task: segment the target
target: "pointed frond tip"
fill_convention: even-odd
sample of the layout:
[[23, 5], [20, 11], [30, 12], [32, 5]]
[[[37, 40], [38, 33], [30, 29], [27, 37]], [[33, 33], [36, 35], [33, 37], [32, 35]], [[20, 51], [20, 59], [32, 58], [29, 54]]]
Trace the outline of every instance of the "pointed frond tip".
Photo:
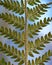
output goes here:
[[[0, 5], [3, 5], [4, 7], [7, 8], [8, 10], [12, 10], [13, 12], [19, 13], [20, 15], [24, 13], [24, 3], [21, 3], [21, 4], [18, 1], [13, 1], [13, 0], [3, 0], [4, 1], [0, 0]], [[22, 1], [24, 1], [22, 0]], [[21, 5], [21, 6], [20, 6]]]
[[0, 18], [3, 18], [1, 19], [6, 20], [4, 21], [8, 23], [9, 24], [13, 24], [11, 25], [15, 26], [16, 29], [20, 28], [18, 29], [23, 30], [24, 28], [24, 17], [22, 16], [23, 17], [18, 17], [13, 14], [6, 13], [4, 14], [3, 12], [1, 15], [0, 13]]
[[[42, 2], [39, 0], [30, 0], [32, 1], [28, 0], [27, 0], [28, 4], [32, 6], [37, 5], [40, 3]], [[45, 4], [50, 5], [52, 4], [52, 1], [48, 3]]]
[[46, 4], [48, 5], [52, 4], [52, 2], [50, 2], [48, 3]]
[[28, 4], [32, 6], [34, 5], [38, 5], [36, 4], [41, 3], [40, 0], [30, 0], [32, 1], [28, 0], [27, 0]]
[[14, 30], [12, 31], [9, 27], [9, 29], [5, 27], [0, 27], [0, 35], [4, 35], [5, 39], [7, 36], [7, 38], [12, 40], [14, 43], [15, 44], [23, 45], [19, 47], [25, 46], [24, 45], [24, 41], [23, 40], [19, 40], [21, 39], [21, 35], [19, 31], [18, 33]]
[[13, 47], [15, 46], [10, 47], [10, 45], [7, 46], [6, 42], [3, 46], [2, 42], [0, 42], [0, 51], [1, 51], [8, 56], [9, 56], [13, 59], [16, 59], [13, 61], [18, 62], [19, 62], [23, 59], [24, 62], [24, 54], [25, 56], [24, 50], [20, 51], [15, 48]]
[[15, 65], [10, 63], [11, 62], [6, 62], [4, 58], [3, 57], [0, 61], [0, 65]]
[[50, 6], [46, 4], [38, 4], [37, 6], [33, 7], [33, 10], [31, 7], [31, 9], [27, 7], [27, 15], [28, 13], [27, 17], [30, 21], [34, 22], [36, 20], [40, 20], [38, 19], [42, 16], [41, 15], [45, 14], [46, 11], [47, 13], [47, 9], [51, 7]]
[[49, 49], [47, 53], [46, 51], [46, 53], [42, 55], [42, 57], [39, 56], [39, 57], [34, 60], [32, 60], [32, 63], [29, 59], [28, 61], [28, 65], [44, 65], [44, 62], [48, 62], [50, 60], [50, 56], [52, 56], [52, 53]]
[[28, 25], [29, 35], [30, 38], [33, 38], [33, 35], [38, 35], [38, 31], [39, 33], [41, 29], [42, 30], [43, 27], [45, 27], [50, 23], [48, 22], [52, 22], [52, 17], [50, 18], [49, 16], [46, 20], [46, 16], [43, 21], [41, 19], [38, 23], [37, 21], [37, 25], [36, 23], [33, 25], [28, 24], [30, 25]]

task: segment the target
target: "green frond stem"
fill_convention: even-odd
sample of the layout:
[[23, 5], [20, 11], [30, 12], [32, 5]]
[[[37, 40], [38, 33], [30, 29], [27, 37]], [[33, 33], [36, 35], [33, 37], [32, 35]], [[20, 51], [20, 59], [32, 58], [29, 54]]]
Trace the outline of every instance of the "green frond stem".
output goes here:
[[18, 1], [6, 0], [2, 0], [4, 1], [0, 0], [0, 5], [4, 6], [6, 8], [10, 11], [11, 10], [14, 12], [21, 14], [20, 15], [24, 13], [24, 4], [23, 2], [20, 7], [20, 3]]
[[1, 51], [8, 56], [9, 56], [13, 59], [16, 59], [13, 61], [18, 62], [20, 62], [22, 59], [24, 62], [24, 50], [20, 51], [15, 48], [13, 47], [15, 46], [10, 47], [10, 45], [7, 46], [6, 42], [3, 46], [2, 42], [0, 42], [0, 51]]
[[50, 19], [48, 16], [47, 20], [45, 17], [43, 21], [41, 19], [39, 23], [38, 21], [36, 25], [36, 22], [34, 25], [30, 25], [30, 23], [28, 26], [29, 30], [28, 28], [29, 32], [29, 37], [32, 38], [33, 38], [33, 35], [38, 35], [38, 31], [39, 33], [40, 31], [43, 27], [45, 27], [50, 23], [48, 22], [52, 22], [52, 16]]
[[12, 40], [14, 43], [15, 44], [20, 44], [18, 45], [22, 44], [20, 45], [24, 46], [24, 40], [21, 40], [21, 35], [19, 31], [18, 33], [14, 30], [12, 31], [9, 27], [9, 29], [4, 27], [0, 27], [0, 35], [4, 35], [4, 37], [8, 37], [7, 38]]
[[[38, 50], [43, 50], [46, 44], [50, 43], [50, 41], [52, 41], [52, 34], [50, 32], [44, 36], [41, 36], [42, 37], [35, 40], [35, 43], [33, 43], [33, 41], [30, 42], [28, 42], [28, 52], [31, 52], [31, 55], [30, 56], [32, 56], [33, 55], [33, 53], [39, 54]], [[32, 52], [33, 52], [33, 53]]]
[[40, 20], [38, 19], [42, 16], [40, 15], [46, 14], [44, 13], [48, 11], [46, 10], [51, 7], [49, 7], [50, 3], [49, 5], [45, 4], [38, 4], [37, 6], [33, 7], [33, 10], [31, 7], [31, 9], [27, 7], [27, 13], [28, 13], [27, 17], [29, 20], [34, 22], [36, 20]]
[[4, 13], [6, 14], [3, 13], [1, 14], [0, 15], [0, 19], [1, 17], [4, 21], [5, 19], [5, 23], [6, 22], [13, 25], [13, 27], [14, 25], [16, 29], [20, 28], [20, 30], [23, 30], [24, 28], [24, 17], [18, 17], [13, 14]]
[[28, 43], [28, 26], [27, 15], [27, 0], [25, 0], [25, 24], [24, 28], [25, 36], [24, 34], [25, 44], [25, 65], [28, 65], [28, 45], [27, 47]]
[[32, 60], [32, 63], [29, 59], [28, 61], [28, 65], [44, 65], [44, 62], [48, 62], [49, 61], [51, 56], [52, 56], [52, 53], [49, 49], [45, 54], [43, 54], [41, 58], [40, 56], [34, 60]]
[[10, 63], [11, 62], [6, 62], [4, 58], [3, 57], [0, 61], [0, 65], [15, 65]]

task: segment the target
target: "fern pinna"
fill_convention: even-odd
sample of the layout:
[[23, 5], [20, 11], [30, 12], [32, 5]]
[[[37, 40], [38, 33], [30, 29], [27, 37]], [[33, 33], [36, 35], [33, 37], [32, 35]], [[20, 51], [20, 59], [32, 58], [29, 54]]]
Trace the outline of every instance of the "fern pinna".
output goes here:
[[[23, 65], [21, 64], [28, 65], [45, 65], [45, 62], [48, 62], [50, 60], [50, 56], [52, 56], [52, 51], [50, 50], [49, 50], [43, 54], [44, 55], [37, 57], [39, 58], [33, 59], [31, 60], [33, 61], [28, 60], [28, 54], [30, 57], [34, 57], [34, 54], [40, 54], [39, 51], [39, 50], [43, 50], [46, 45], [51, 41], [52, 41], [52, 36], [51, 32], [50, 32], [44, 36], [41, 36], [41, 38], [37, 38], [35, 41], [29, 40], [30, 39], [28, 38], [33, 39], [35, 35], [38, 36], [38, 31], [39, 33], [41, 29], [42, 31], [42, 28], [47, 26], [49, 23], [50, 22], [52, 21], [52, 17], [50, 18], [51, 17], [46, 18], [46, 16], [43, 20], [39, 20], [39, 18], [47, 12], [48, 8], [50, 8], [49, 4], [50, 6], [52, 3], [52, 2], [46, 3], [47, 4], [42, 4], [40, 0], [21, 0], [20, 2], [17, 0], [18, 1], [12, 0], [0, 0], [0, 5], [4, 7], [10, 11], [15, 12], [15, 13], [20, 15], [18, 16], [14, 16], [16, 15], [12, 13], [11, 15], [11, 13], [7, 13], [6, 11], [6, 13], [2, 13], [0, 14], [0, 18], [2, 19], [7, 23], [13, 26], [14, 27], [16, 27], [14, 28], [20, 31], [13, 30], [10, 28], [9, 28], [2, 26], [0, 28], [0, 36], [1, 34], [0, 38], [1, 36], [5, 36], [3, 37], [6, 38], [10, 40], [12, 40], [12, 42], [15, 42], [13, 43], [19, 46], [16, 48], [13, 46], [11, 47], [10, 45], [6, 45], [8, 44], [6, 43], [3, 44], [0, 40], [0, 51], [4, 53], [5, 54], [7, 55], [5, 56], [10, 56], [12, 60], [13, 59], [15, 60], [13, 61], [19, 64], [17, 65]], [[3, 65], [11, 65], [11, 62], [4, 62], [6, 61], [2, 58], [0, 61], [0, 64]], [[27, 4], [33, 6], [33, 8], [29, 8], [27, 5]], [[21, 51], [17, 48], [21, 48], [23, 47], [25, 48]], [[28, 20], [33, 23], [34, 22], [34, 24], [32, 24], [28, 23]], [[36, 25], [35, 21], [36, 21], [38, 20], [39, 22], [38, 21]], [[25, 14], [25, 18], [24, 16]]]

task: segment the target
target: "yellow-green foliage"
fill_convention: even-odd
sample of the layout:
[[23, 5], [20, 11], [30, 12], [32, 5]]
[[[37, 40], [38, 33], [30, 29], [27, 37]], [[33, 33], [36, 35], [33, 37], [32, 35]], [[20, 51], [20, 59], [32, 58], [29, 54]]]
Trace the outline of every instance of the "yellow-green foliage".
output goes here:
[[[9, 56], [13, 59], [15, 60], [13, 61], [18, 63], [18, 65], [21, 65], [25, 63], [25, 50], [20, 51], [20, 50], [17, 49], [23, 47], [25, 47], [25, 29], [24, 31], [25, 25], [25, 19], [23, 15], [24, 13], [25, 15], [25, 5], [24, 1], [26, 0], [21, 0], [21, 3], [17, 1], [9, 0], [0, 0], [0, 5], [6, 8], [7, 9], [9, 10], [7, 11], [15, 12], [17, 15], [17, 13], [21, 16], [15, 16], [15, 14], [7, 13], [8, 12], [4, 13], [1, 13], [0, 16], [1, 20], [2, 19], [7, 23], [13, 26], [14, 27], [16, 28], [14, 29], [18, 29], [21, 31], [16, 31], [6, 27], [2, 26], [0, 28], [0, 35], [3, 36], [5, 37], [3, 38], [7, 38], [12, 40], [12, 42], [15, 42], [13, 43], [18, 45], [18, 48], [16, 48], [13, 46], [12, 47], [9, 45], [6, 44], [8, 43], [4, 43], [4, 46], [3, 44], [0, 40], [0, 51], [1, 51], [5, 54], [7, 55], [5, 56]], [[31, 8], [27, 7], [26, 10], [27, 8], [27, 21], [30, 20], [28, 21], [33, 22], [35, 23], [31, 25], [32, 24], [28, 24], [28, 32], [27, 30], [28, 33], [28, 39], [29, 37], [30, 38], [34, 39], [33, 38], [36, 34], [37, 36], [39, 31], [40, 33], [40, 30], [42, 30], [42, 28], [47, 26], [49, 23], [50, 22], [52, 22], [52, 17], [50, 18], [51, 17], [46, 18], [46, 17], [42, 20], [40, 20], [38, 19], [48, 11], [48, 8], [50, 8], [49, 4], [50, 6], [52, 3], [52, 2], [44, 4], [43, 3], [42, 5], [40, 0], [27, 0], [27, 4], [31, 5], [31, 6], [35, 5], [35, 7]], [[37, 38], [34, 42], [29, 40], [29, 38], [28, 40], [28, 46], [27, 44], [28, 48], [28, 54], [30, 57], [34, 57], [34, 54], [39, 54], [39, 50], [43, 50], [46, 45], [51, 41], [52, 41], [52, 35], [50, 31], [49, 33], [44, 36], [41, 36], [41, 38]], [[50, 56], [52, 56], [52, 54], [51, 50], [48, 50], [48, 52], [44, 52], [46, 53], [40, 57], [37, 58], [33, 60], [32, 58], [32, 61], [28, 60], [28, 65], [44, 65], [44, 62], [48, 62], [50, 60]], [[2, 65], [11, 65], [11, 62], [6, 63], [3, 58], [2, 60], [1, 58], [0, 63]], [[40, 21], [36, 23], [34, 22], [36, 21], [37, 21], [38, 20]]]
[[[3, 57], [0, 61], [0, 65], [11, 65], [11, 63], [9, 62], [7, 63]], [[12, 65], [13, 65], [13, 64], [12, 63]]]

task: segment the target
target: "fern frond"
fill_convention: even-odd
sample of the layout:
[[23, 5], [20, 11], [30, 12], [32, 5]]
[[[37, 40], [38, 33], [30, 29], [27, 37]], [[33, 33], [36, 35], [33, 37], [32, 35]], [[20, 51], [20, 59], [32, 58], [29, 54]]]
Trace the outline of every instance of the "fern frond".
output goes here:
[[21, 0], [21, 5], [19, 13], [20, 15], [23, 14], [24, 14], [25, 10], [25, 5], [23, 0]]
[[4, 58], [3, 57], [0, 61], [0, 65], [15, 65], [10, 63], [11, 62], [6, 62]]
[[29, 37], [32, 38], [33, 38], [33, 35], [38, 35], [38, 31], [39, 33], [40, 31], [43, 27], [45, 27], [50, 23], [48, 22], [52, 22], [52, 18], [49, 18], [49, 16], [46, 20], [46, 16], [43, 21], [41, 19], [39, 23], [38, 21], [36, 25], [36, 23], [33, 25], [28, 24], [30, 25], [28, 25], [29, 31]]
[[32, 1], [28, 0], [27, 0], [28, 4], [32, 6], [34, 5], [38, 5], [36, 4], [41, 3], [40, 0], [30, 0]]
[[4, 59], [3, 57], [0, 61], [0, 65], [7, 65], [7, 64]]
[[21, 36], [20, 32], [18, 33], [14, 30], [12, 31], [9, 27], [9, 29], [4, 27], [0, 27], [0, 35], [4, 35], [4, 37], [8, 37], [7, 38], [12, 40], [14, 43], [15, 44], [20, 44], [18, 45], [23, 44], [24, 47], [24, 42], [25, 41], [21, 40]]
[[47, 53], [46, 51], [46, 53], [42, 55], [42, 57], [39, 56], [39, 57], [34, 60], [32, 60], [32, 63], [29, 59], [28, 61], [28, 65], [45, 65], [44, 62], [48, 62], [50, 60], [50, 56], [52, 56], [52, 53], [49, 49]]
[[32, 53], [38, 54], [39, 54], [39, 53], [35, 47], [34, 43], [32, 41], [30, 42], [29, 40], [28, 45], [28, 54], [30, 57], [34, 57], [34, 54]]
[[43, 46], [44, 48], [46, 43], [47, 44], [50, 42], [48, 41], [52, 41], [52, 35], [49, 31], [49, 33], [44, 36], [45, 37], [41, 36], [41, 38], [36, 39], [35, 42], [35, 46], [37, 49], [38, 50], [43, 50]]
[[[50, 31], [48, 34], [45, 35], [45, 36], [41, 36], [42, 37], [35, 40], [35, 46], [38, 50], [41, 50], [44, 49], [42, 47], [44, 47], [45, 44], [48, 44], [49, 42], [52, 41], [52, 35]], [[42, 48], [42, 49], [41, 48]]]
[[[0, 0], [0, 5], [2, 5], [9, 10], [13, 10], [12, 11], [20, 14], [20, 15], [24, 13], [24, 4], [22, 3], [20, 7], [20, 3], [18, 1], [6, 0], [2, 0], [4, 1]], [[22, 8], [22, 6], [23, 6], [23, 7]]]
[[[41, 36], [41, 38], [36, 39], [34, 44], [31, 40], [31, 42], [28, 42], [28, 52], [32, 52], [31, 53], [30, 57], [33, 53], [39, 54], [38, 50], [43, 50], [46, 44], [48, 44], [51, 40], [52, 42], [52, 34], [50, 32], [44, 36]], [[33, 57], [33, 56], [32, 55], [32, 57]]]
[[52, 2], [50, 2], [48, 3], [46, 4], [48, 5], [52, 4]]
[[[14, 48], [14, 46], [7, 45], [6, 42], [4, 45], [1, 41], [0, 44], [0, 51], [5, 54], [9, 57], [10, 56], [12, 60], [13, 58], [15, 63], [16, 61], [18, 64], [19, 65], [23, 65], [25, 62], [25, 65], [45, 65], [44, 62], [48, 62], [49, 59], [50, 61], [50, 56], [52, 56], [52, 52], [50, 50], [44, 54], [40, 57], [40, 56], [34, 60], [33, 58], [31, 63], [30, 59], [29, 61], [28, 58], [28, 54], [30, 57], [34, 57], [34, 53], [39, 54], [39, 50], [43, 50], [46, 45], [46, 44], [50, 43], [51, 40], [52, 42], [52, 35], [50, 31], [47, 35], [46, 33], [45, 36], [41, 36], [41, 38], [38, 38], [34, 41], [30, 41], [29, 38], [33, 38], [34, 35], [38, 35], [38, 31], [39, 33], [41, 29], [49, 24], [50, 21], [52, 21], [52, 18], [49, 18], [49, 16], [46, 20], [46, 16], [43, 21], [41, 19], [38, 23], [37, 21], [37, 25], [35, 22], [36, 20], [40, 20], [38, 19], [49, 10], [46, 9], [51, 8], [48, 6], [52, 4], [52, 2], [47, 3], [45, 4], [41, 4], [40, 0], [20, 0], [20, 2], [16, 0], [17, 1], [13, 0], [0, 0], [0, 5], [6, 8], [7, 9], [9, 10], [7, 11], [12, 11], [12, 13], [15, 13], [14, 12], [19, 14], [19, 17], [18, 17], [13, 14], [5, 13], [4, 15], [4, 13], [0, 14], [0, 18], [1, 18], [7, 22], [9, 24], [13, 25], [16, 29], [20, 29], [20, 31], [10, 30], [12, 29], [1, 26], [0, 29], [0, 35], [3, 36], [5, 37], [3, 38], [7, 38], [13, 40], [11, 41], [15, 43], [13, 44], [19, 44], [17, 45], [19, 49], [20, 48], [24, 46], [24, 49], [21, 51], [16, 48]], [[3, 65], [11, 65], [11, 62], [6, 63], [3, 58], [1, 61], [0, 59], [0, 64]], [[32, 25], [28, 24], [28, 20], [32, 21], [33, 22], [35, 23]], [[34, 7], [32, 8], [30, 8], [26, 5], [28, 4], [32, 6]], [[22, 16], [26, 15], [25, 16], [25, 17]]]
[[24, 64], [24, 60], [22, 60], [17, 64], [20, 65]]
[[24, 17], [18, 17], [13, 14], [12, 15], [7, 13], [4, 14], [3, 12], [1, 15], [0, 13], [0, 19], [1, 17], [4, 21], [5, 19], [5, 22], [9, 22], [7, 23], [11, 24], [17, 28], [21, 28], [19, 29], [22, 30], [24, 29]]
[[43, 55], [41, 55], [43, 56], [35, 59], [35, 64], [43, 65], [45, 61], [46, 62], [47, 62], [51, 59], [48, 57], [52, 56], [52, 53], [49, 49], [48, 52], [47, 52]]
[[52, 35], [50, 31], [49, 33], [44, 36], [40, 36], [42, 37], [35, 40], [35, 46], [38, 50], [42, 50], [38, 48], [41, 47], [45, 47], [42, 45], [47, 44], [51, 41], [52, 41]]
[[6, 55], [11, 57], [12, 59], [16, 59], [13, 61], [18, 62], [19, 62], [23, 59], [24, 62], [24, 50], [20, 51], [15, 48], [13, 47], [15, 46], [10, 47], [10, 45], [6, 46], [8, 45], [6, 44], [3, 45], [1, 41], [0, 43], [0, 51], [1, 51], [6, 54]]
[[50, 3], [49, 5], [45, 4], [39, 4], [36, 6], [32, 8], [34, 9], [31, 9], [27, 7], [27, 10], [28, 16], [27, 16], [29, 20], [34, 22], [34, 20], [38, 20], [41, 16], [41, 15], [45, 14], [46, 11], [47, 13], [47, 9], [51, 7], [49, 7]]

